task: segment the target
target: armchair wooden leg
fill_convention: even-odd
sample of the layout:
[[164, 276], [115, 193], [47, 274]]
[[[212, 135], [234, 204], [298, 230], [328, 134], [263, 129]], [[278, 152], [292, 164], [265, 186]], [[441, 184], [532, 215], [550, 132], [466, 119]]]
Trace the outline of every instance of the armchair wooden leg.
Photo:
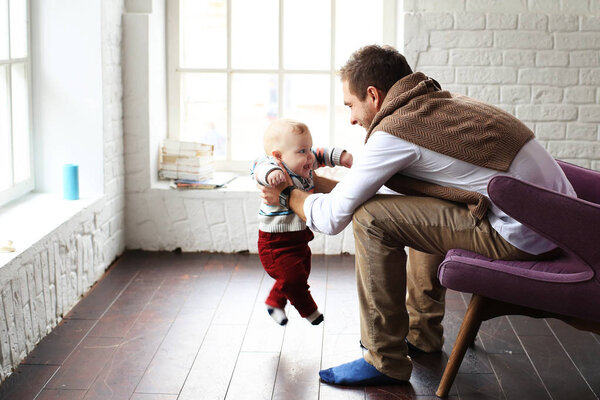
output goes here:
[[446, 397], [448, 394], [460, 367], [461, 363], [469, 345], [473, 343], [481, 324], [482, 320], [483, 303], [486, 299], [478, 295], [473, 295], [464, 318], [454, 346], [445, 369], [440, 383], [435, 395], [439, 397]]

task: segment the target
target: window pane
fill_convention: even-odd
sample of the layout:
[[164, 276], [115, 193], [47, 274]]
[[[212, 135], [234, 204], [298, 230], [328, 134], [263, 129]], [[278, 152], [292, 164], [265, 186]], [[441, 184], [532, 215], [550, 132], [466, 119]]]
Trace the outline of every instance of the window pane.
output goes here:
[[8, 66], [0, 66], [0, 190], [10, 187], [12, 183], [11, 175], [12, 175], [11, 161], [10, 130], [10, 120], [9, 115], [7, 71]]
[[227, 92], [227, 83], [226, 74], [207, 73], [203, 74], [197, 73], [183, 73], [181, 78], [181, 140], [201, 141], [201, 142], [215, 145], [215, 158], [224, 158], [226, 151], [227, 120], [226, 116], [227, 108], [226, 96]]
[[11, 58], [22, 58], [27, 57], [27, 7], [26, 0], [10, 0], [10, 48]]
[[232, 0], [231, 6], [232, 16], [232, 67], [248, 69], [275, 69], [278, 65], [278, 48], [279, 42], [278, 38], [279, 30], [278, 24], [279, 14], [278, 0]]
[[322, 69], [329, 69], [330, 65], [331, 12], [330, 0], [286, 0], [284, 4], [284, 47], [283, 52], [285, 69], [305, 69], [309, 70]]
[[[369, 44], [382, 44], [383, 40], [383, 30], [381, 24], [383, 21], [383, 0], [343, 0], [343, 4], [338, 3], [338, 7], [336, 7], [336, 32], [335, 65], [337, 70], [344, 65], [348, 58], [354, 51], [363, 46]], [[373, 29], [365, 29], [365, 21], [374, 21], [369, 26]]]
[[334, 145], [337, 146], [343, 147], [356, 155], [361, 151], [366, 133], [365, 129], [357, 125], [351, 125], [350, 120], [350, 109], [343, 104], [343, 96], [342, 85], [338, 77], [336, 78], [335, 89], [335, 104], [334, 108], [335, 112], [335, 126]]
[[24, 181], [30, 178], [30, 152], [29, 129], [29, 115], [28, 90], [26, 64], [20, 63], [11, 65], [12, 97], [12, 118], [14, 169], [15, 184]]
[[273, 74], [232, 74], [232, 159], [251, 160], [264, 153], [263, 142], [263, 133], [270, 121], [278, 116], [277, 75]]
[[8, 41], [9, 39], [8, 28], [8, 0], [0, 0], [0, 60], [5, 60], [9, 58], [9, 45]]
[[182, 66], [192, 68], [225, 68], [227, 64], [227, 31], [226, 0], [181, 0], [180, 7], [181, 31], [181, 38], [180, 42], [182, 57]]
[[317, 146], [329, 146], [329, 106], [329, 85], [330, 79], [329, 75], [313, 75], [300, 74], [296, 75], [287, 75], [284, 81], [284, 87], [283, 102], [284, 104], [283, 117], [295, 119], [308, 125], [313, 137], [313, 144]]

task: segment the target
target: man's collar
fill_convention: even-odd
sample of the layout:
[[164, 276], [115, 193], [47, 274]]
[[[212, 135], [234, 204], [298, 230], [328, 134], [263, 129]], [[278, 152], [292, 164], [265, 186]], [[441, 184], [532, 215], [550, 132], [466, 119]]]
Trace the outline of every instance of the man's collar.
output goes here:
[[405, 105], [414, 98], [430, 92], [442, 90], [438, 82], [428, 77], [421, 72], [417, 72], [404, 77], [399, 80], [391, 87], [383, 101], [382, 105], [379, 111], [375, 116], [367, 131], [365, 142], [367, 141], [371, 134], [380, 122], [384, 118]]

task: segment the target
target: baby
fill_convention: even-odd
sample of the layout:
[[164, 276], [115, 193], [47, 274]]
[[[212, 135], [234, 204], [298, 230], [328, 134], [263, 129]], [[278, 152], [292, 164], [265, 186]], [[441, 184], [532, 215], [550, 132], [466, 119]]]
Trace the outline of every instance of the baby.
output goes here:
[[[259, 232], [258, 249], [261, 262], [267, 273], [276, 280], [266, 301], [267, 311], [278, 324], [285, 325], [288, 321], [284, 308], [288, 299], [301, 315], [314, 325], [319, 325], [324, 319], [309, 291], [309, 286], [307, 282], [311, 267], [311, 253], [308, 243], [315, 236], [306, 226], [305, 222], [290, 210], [285, 199], [280, 206], [261, 205], [259, 213]], [[308, 192], [314, 191], [313, 178], [313, 170], [319, 167], [340, 165], [351, 168], [353, 160], [352, 154], [338, 148], [328, 149], [312, 149], [312, 136], [307, 126], [303, 123], [288, 119], [280, 119], [272, 122], [264, 134], [264, 146], [266, 155], [255, 161], [251, 173], [258, 183], [267, 186], [276, 186], [286, 181], [286, 177], [277, 160], [283, 165], [291, 178], [295, 187]]]

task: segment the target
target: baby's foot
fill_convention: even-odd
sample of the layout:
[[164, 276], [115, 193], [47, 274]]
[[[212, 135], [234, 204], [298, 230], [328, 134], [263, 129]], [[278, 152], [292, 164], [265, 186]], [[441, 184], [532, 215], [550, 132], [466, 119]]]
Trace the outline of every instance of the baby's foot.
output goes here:
[[313, 325], [319, 325], [322, 321], [323, 323], [324, 318], [323, 314], [317, 309], [310, 315], [306, 317], [305, 318]]
[[288, 320], [284, 309], [268, 306], [267, 305], [267, 310], [269, 314], [273, 319], [275, 322], [282, 326], [287, 324]]

